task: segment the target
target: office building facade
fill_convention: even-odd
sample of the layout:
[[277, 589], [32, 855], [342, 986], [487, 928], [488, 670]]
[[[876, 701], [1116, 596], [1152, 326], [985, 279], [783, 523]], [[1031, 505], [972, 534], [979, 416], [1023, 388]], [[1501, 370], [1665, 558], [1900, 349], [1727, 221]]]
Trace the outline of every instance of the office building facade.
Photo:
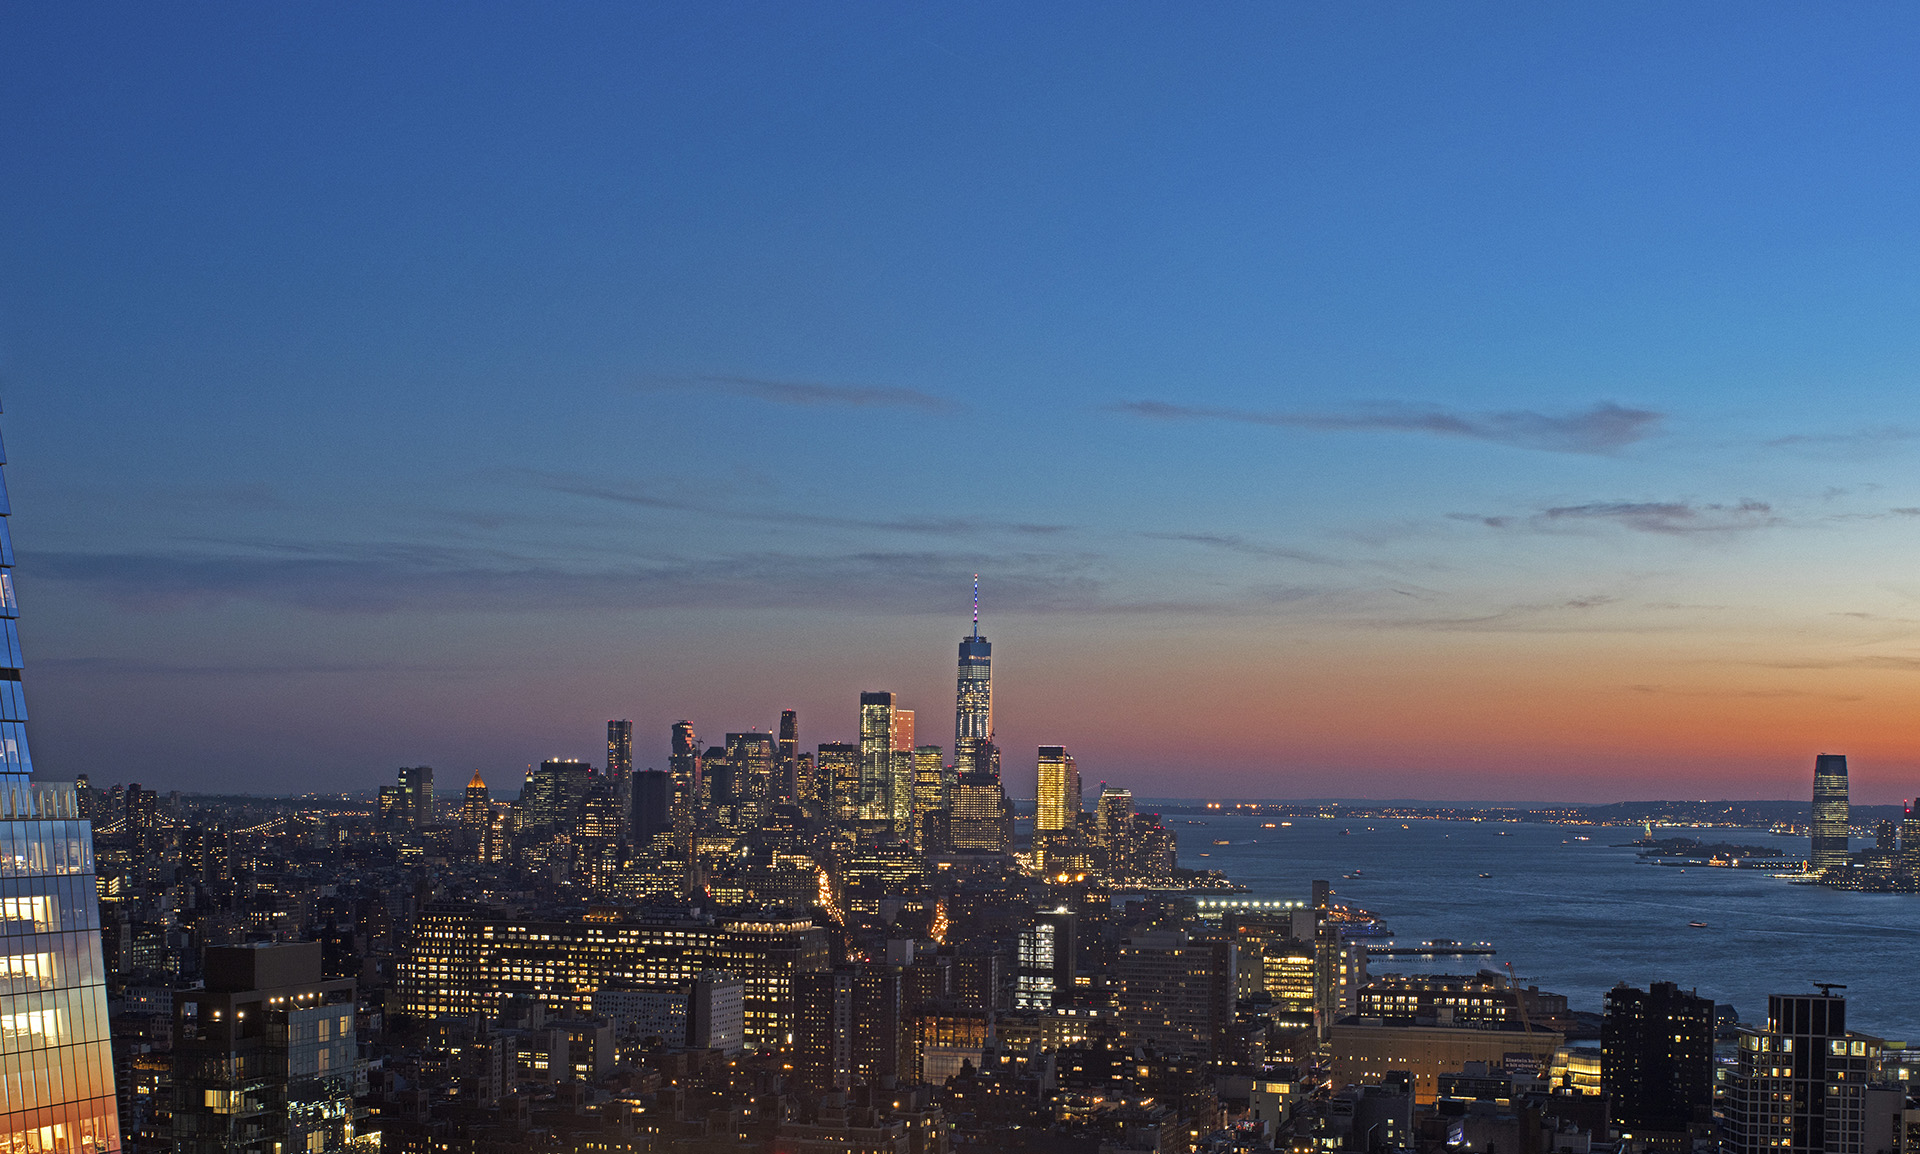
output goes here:
[[863, 822], [892, 822], [891, 804], [894, 742], [893, 728], [896, 703], [895, 694], [888, 691], [863, 691], [860, 696], [859, 731], [860, 768], [856, 816]]
[[397, 783], [406, 799], [407, 821], [418, 828], [433, 824], [435, 817], [433, 786], [434, 772], [431, 766], [402, 767], [398, 770]]
[[1072, 755], [1062, 746], [1039, 746], [1037, 761], [1037, 804], [1034, 830], [1036, 834], [1057, 833], [1072, 830], [1082, 809], [1082, 799], [1079, 775]]
[[[91, 824], [80, 818], [73, 786], [34, 782], [27, 740], [7, 495], [0, 480], [0, 877], [0, 1035], [0, 1151], [21, 1154], [56, 1151], [98, 1154], [121, 1149], [107, 1011]], [[125, 809], [130, 830], [138, 839], [150, 825], [151, 810], [129, 794]]]
[[979, 632], [977, 589], [976, 581], [973, 633], [959, 642], [956, 699], [955, 737], [953, 751], [956, 770], [960, 772], [982, 772], [990, 768], [983, 763], [982, 749], [991, 743], [994, 731], [993, 724], [991, 666], [991, 645]]
[[616, 916], [595, 920], [554, 921], [522, 919], [501, 911], [444, 905], [423, 913], [413, 948], [398, 970], [396, 1012], [426, 1018], [477, 1013], [495, 1015], [506, 998], [523, 997], [557, 1011], [589, 1012], [596, 989], [687, 983], [709, 970], [729, 970], [743, 980], [743, 1042], [750, 1048], [782, 1049], [792, 1045], [794, 976], [829, 966], [826, 932], [804, 919], [785, 922], [629, 919]]
[[1842, 755], [1821, 754], [1816, 757], [1812, 806], [1812, 832], [1810, 852], [1810, 868], [1815, 872], [1845, 868], [1849, 861], [1850, 831], [1849, 784], [1846, 757]]

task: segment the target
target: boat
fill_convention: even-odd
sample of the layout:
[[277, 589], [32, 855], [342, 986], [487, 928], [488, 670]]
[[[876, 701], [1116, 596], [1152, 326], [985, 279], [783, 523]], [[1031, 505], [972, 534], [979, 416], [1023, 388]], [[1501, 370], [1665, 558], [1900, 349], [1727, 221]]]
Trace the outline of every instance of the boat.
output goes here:
[[1353, 833], [1350, 828], [1341, 830], [1341, 836], [1349, 836]]
[[1217, 846], [1226, 846], [1232, 843], [1228, 840], [1223, 840], [1217, 839], [1212, 843]]
[[1490, 879], [1493, 875], [1483, 872], [1478, 875], [1479, 878], [1484, 879]]
[[1497, 836], [1511, 836], [1511, 831], [1504, 830], [1500, 830], [1495, 832]]
[[1690, 921], [1688, 924], [1690, 928], [1708, 928], [1708, 923], [1697, 921]]
[[1277, 828], [1275, 823], [1269, 822], [1263, 824], [1262, 828], [1271, 829]]
[[1582, 842], [1586, 842], [1591, 840], [1587, 835], [1576, 835], [1574, 840]]

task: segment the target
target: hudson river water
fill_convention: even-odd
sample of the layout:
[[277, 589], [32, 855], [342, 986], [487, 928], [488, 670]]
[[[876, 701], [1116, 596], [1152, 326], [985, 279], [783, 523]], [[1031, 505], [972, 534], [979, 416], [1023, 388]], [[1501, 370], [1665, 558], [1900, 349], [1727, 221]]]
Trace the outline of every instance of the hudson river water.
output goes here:
[[[1219, 869], [1259, 898], [1308, 900], [1313, 879], [1331, 879], [1338, 899], [1378, 914], [1402, 945], [1438, 938], [1493, 943], [1495, 958], [1371, 958], [1374, 971], [1464, 973], [1510, 963], [1521, 980], [1568, 996], [1573, 1008], [1597, 1011], [1611, 985], [1668, 980], [1735, 1007], [1743, 1021], [1764, 1021], [1768, 993], [1811, 993], [1813, 980], [1846, 984], [1851, 1028], [1893, 1039], [1920, 1042], [1920, 895], [1867, 894], [1788, 884], [1761, 871], [1646, 866], [1624, 844], [1640, 837], [1640, 828], [1429, 821], [1293, 819], [1291, 827], [1264, 829], [1260, 818], [1164, 816], [1177, 836], [1183, 867]], [[1770, 847], [1804, 858], [1807, 841], [1753, 831], [1656, 829], [1656, 834]]]

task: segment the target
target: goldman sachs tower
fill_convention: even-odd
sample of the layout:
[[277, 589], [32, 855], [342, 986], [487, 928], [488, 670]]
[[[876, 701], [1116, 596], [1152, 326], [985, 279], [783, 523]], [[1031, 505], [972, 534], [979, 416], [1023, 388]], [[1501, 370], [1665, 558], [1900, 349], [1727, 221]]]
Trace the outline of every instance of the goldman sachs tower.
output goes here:
[[16, 605], [10, 571], [14, 561], [7, 519], [10, 509], [0, 480], [0, 1039], [4, 1039], [4, 1061], [0, 1061], [0, 1151], [105, 1154], [120, 1150], [90, 823], [78, 814], [74, 785], [33, 782], [27, 745]]
[[990, 772], [998, 776], [998, 757], [992, 743], [993, 731], [990, 644], [979, 632], [979, 581], [977, 573], [974, 578], [972, 634], [959, 642], [954, 753], [955, 772]]

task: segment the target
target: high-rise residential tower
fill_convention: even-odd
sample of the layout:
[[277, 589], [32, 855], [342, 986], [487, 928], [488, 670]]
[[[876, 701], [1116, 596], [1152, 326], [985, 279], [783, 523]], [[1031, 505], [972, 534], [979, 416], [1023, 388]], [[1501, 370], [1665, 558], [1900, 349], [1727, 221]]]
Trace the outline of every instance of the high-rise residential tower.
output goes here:
[[1726, 1077], [1720, 1147], [1723, 1154], [1871, 1154], [1888, 1146], [1885, 1132], [1867, 1133], [1865, 1104], [1873, 1075], [1880, 1068], [1881, 1040], [1846, 1030], [1846, 1001], [1824, 986], [1821, 994], [1805, 996], [1771, 995], [1765, 1030], [1742, 1028], [1734, 1068]]
[[892, 727], [893, 745], [888, 781], [889, 815], [895, 837], [911, 840], [913, 827], [913, 800], [915, 788], [915, 711], [895, 708]]
[[1037, 802], [1035, 828], [1036, 834], [1071, 831], [1074, 827], [1082, 808], [1082, 793], [1078, 772], [1071, 754], [1062, 746], [1041, 746], [1038, 750], [1037, 773]]
[[698, 738], [690, 722], [683, 720], [673, 725], [669, 768], [672, 784], [671, 819], [676, 841], [684, 853], [690, 853], [698, 822], [698, 797], [702, 783], [702, 765]]
[[73, 786], [31, 782], [12, 569], [14, 559], [6, 517], [11, 512], [0, 482], [0, 846], [0, 875], [6, 876], [0, 899], [0, 960], [8, 979], [0, 988], [0, 1020], [5, 1036], [4, 1080], [0, 1080], [0, 1150], [102, 1154], [120, 1149], [90, 824], [79, 818]]
[[994, 732], [992, 710], [991, 665], [991, 644], [979, 634], [978, 575], [974, 582], [973, 632], [959, 642], [954, 756], [957, 772], [985, 772], [990, 768], [982, 763], [982, 747], [991, 742]]
[[859, 746], [861, 758], [857, 816], [862, 821], [892, 821], [891, 792], [893, 767], [895, 694], [888, 691], [863, 691], [860, 696]]
[[1816, 759], [1812, 806], [1811, 869], [1816, 872], [1845, 867], [1849, 859], [1849, 785], [1846, 759], [1844, 755], [1819, 754]]
[[1621, 984], [1607, 992], [1602, 1030], [1602, 1089], [1611, 1099], [1614, 1125], [1649, 1148], [1683, 1154], [1691, 1150], [1693, 1137], [1711, 1135], [1714, 1098], [1714, 1051], [1715, 1011], [1713, 1001], [1681, 990], [1673, 983], [1655, 982], [1646, 990]]
[[778, 733], [777, 768], [779, 779], [776, 785], [776, 800], [789, 803], [800, 800], [800, 785], [797, 712], [793, 710], [784, 710], [781, 714]]
[[618, 787], [623, 787], [632, 771], [632, 742], [633, 722], [629, 720], [609, 720], [607, 724], [608, 757], [606, 765], [608, 777]]

